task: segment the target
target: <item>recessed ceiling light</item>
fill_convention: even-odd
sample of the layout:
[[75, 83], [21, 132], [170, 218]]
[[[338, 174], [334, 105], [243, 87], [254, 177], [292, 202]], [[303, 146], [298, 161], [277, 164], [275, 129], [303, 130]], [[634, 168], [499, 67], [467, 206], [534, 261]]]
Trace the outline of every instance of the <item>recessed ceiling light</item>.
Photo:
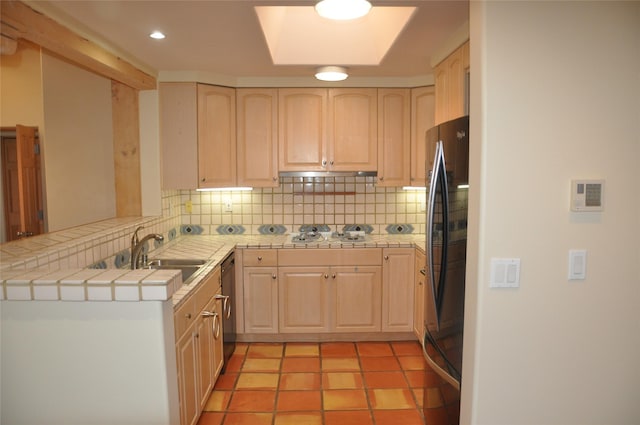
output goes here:
[[157, 40], [164, 39], [166, 35], [159, 31], [153, 31], [149, 36], [154, 39], [159, 39]]
[[324, 18], [338, 20], [349, 20], [358, 18], [366, 15], [371, 10], [371, 4], [366, 0], [322, 0], [316, 4], [315, 8], [318, 14]]
[[331, 81], [333, 82], [338, 81], [342, 81], [348, 78], [347, 69], [343, 67], [337, 66], [325, 66], [317, 68], [315, 76], [318, 80], [325, 81]]

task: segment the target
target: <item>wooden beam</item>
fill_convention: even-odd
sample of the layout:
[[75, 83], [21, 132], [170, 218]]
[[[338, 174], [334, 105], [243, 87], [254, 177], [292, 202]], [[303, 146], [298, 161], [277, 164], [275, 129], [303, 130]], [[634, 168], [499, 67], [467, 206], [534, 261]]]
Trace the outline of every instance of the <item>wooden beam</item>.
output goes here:
[[155, 89], [157, 84], [156, 78], [144, 72], [93, 42], [80, 36], [52, 19], [18, 0], [1, 0], [0, 5], [0, 32], [13, 39], [20, 38], [30, 41], [84, 68], [103, 76], [139, 90]]
[[116, 217], [138, 216], [142, 215], [140, 158], [138, 91], [120, 83], [112, 80], [112, 106], [114, 161], [116, 200]]

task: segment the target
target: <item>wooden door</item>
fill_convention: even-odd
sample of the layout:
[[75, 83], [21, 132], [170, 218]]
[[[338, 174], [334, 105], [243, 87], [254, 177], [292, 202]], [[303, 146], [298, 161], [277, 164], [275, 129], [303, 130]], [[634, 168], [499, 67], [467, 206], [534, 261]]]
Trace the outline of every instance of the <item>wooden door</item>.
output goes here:
[[340, 332], [379, 332], [381, 328], [381, 266], [342, 266], [331, 268], [331, 275], [333, 282], [333, 330]]
[[328, 128], [329, 128], [327, 161], [329, 171], [375, 171], [377, 167], [378, 154], [377, 143], [377, 89], [373, 88], [365, 89], [345, 88], [347, 89], [329, 89]]
[[237, 164], [238, 186], [263, 187], [278, 187], [279, 183], [278, 175], [277, 108], [277, 89], [259, 89], [247, 88], [245, 89], [237, 89]]
[[237, 186], [236, 165], [236, 116], [235, 89], [223, 87], [198, 84], [197, 90], [198, 104], [198, 168], [199, 188], [206, 188], [229, 187]]
[[244, 267], [243, 272], [244, 314], [245, 332], [249, 334], [254, 333], [278, 333], [278, 302], [277, 271], [277, 267]]
[[435, 125], [435, 90], [434, 86], [416, 88], [411, 90], [411, 113], [412, 117], [411, 122], [411, 186], [425, 186], [426, 182], [427, 146], [427, 142], [426, 135], [427, 131]]
[[279, 171], [326, 171], [328, 162], [326, 154], [327, 132], [327, 99], [328, 95], [326, 89], [312, 89], [289, 88], [278, 90], [278, 112], [279, 120], [278, 137]]
[[328, 267], [279, 267], [279, 332], [284, 333], [329, 332], [329, 292], [330, 276]]
[[409, 89], [378, 89], [378, 149], [379, 153], [378, 164], [378, 176], [377, 185], [395, 187], [408, 186], [410, 182], [410, 94]]
[[415, 248], [385, 248], [383, 251], [383, 280], [382, 331], [413, 331], [413, 310], [414, 306], [413, 302], [414, 286], [414, 264]]
[[15, 137], [2, 137], [2, 156], [4, 204], [7, 242], [23, 237], [36, 235], [44, 233], [41, 162], [39, 141], [36, 136], [36, 128], [18, 125], [15, 129]]

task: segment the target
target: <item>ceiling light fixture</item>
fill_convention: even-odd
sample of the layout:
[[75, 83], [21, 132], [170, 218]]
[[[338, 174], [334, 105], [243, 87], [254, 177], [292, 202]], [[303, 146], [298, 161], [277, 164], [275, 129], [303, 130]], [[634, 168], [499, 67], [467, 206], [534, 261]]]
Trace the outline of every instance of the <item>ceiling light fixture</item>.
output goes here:
[[318, 80], [335, 82], [336, 81], [342, 81], [348, 78], [347, 69], [343, 67], [337, 66], [323, 66], [318, 68], [317, 68], [315, 76]]
[[324, 18], [338, 20], [352, 20], [366, 15], [371, 10], [371, 4], [366, 0], [322, 0], [316, 4], [315, 8], [318, 14]]
[[165, 37], [165, 36], [162, 32], [158, 31], [154, 31], [148, 36], [154, 39], [158, 39], [158, 40], [166, 38]]

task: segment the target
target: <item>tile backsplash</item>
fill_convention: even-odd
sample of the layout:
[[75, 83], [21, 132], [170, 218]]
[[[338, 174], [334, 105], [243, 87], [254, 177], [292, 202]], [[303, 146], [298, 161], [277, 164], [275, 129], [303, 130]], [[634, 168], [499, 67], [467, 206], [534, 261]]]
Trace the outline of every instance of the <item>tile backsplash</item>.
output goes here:
[[[426, 196], [425, 191], [405, 190], [399, 187], [379, 187], [375, 185], [375, 177], [282, 177], [278, 188], [255, 188], [251, 191], [223, 191], [203, 192], [192, 190], [163, 192], [163, 205], [165, 216], [180, 208], [182, 223], [202, 226], [204, 234], [215, 234], [219, 224], [242, 225], [248, 234], [259, 234], [262, 225], [284, 225], [289, 232], [296, 231], [302, 224], [326, 224], [334, 230], [350, 224], [364, 224], [372, 226], [374, 233], [385, 233], [388, 224], [412, 224], [415, 233], [424, 233]], [[191, 212], [186, 208], [190, 201]]]

